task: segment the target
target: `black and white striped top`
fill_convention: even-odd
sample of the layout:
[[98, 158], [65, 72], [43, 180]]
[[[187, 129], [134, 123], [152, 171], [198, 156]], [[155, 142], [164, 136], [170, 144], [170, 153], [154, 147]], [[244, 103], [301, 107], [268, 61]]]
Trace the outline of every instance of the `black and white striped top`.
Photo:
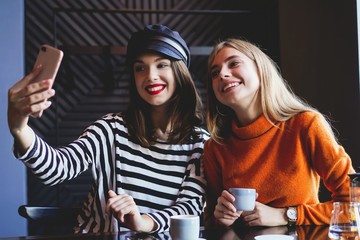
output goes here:
[[72, 179], [91, 167], [94, 183], [87, 200], [83, 204], [82, 211], [78, 218], [78, 225], [75, 229], [76, 232], [119, 232], [121, 226], [114, 217], [105, 213], [105, 209], [109, 190], [114, 190], [117, 194], [126, 193], [133, 197], [141, 213], [146, 213], [157, 222], [159, 232], [168, 230], [170, 216], [181, 214], [201, 214], [204, 203], [204, 193], [206, 183], [204, 177], [202, 158], [204, 142], [210, 137], [204, 129], [198, 128], [200, 138], [193, 140], [187, 144], [168, 144], [160, 141], [148, 148], [141, 147], [129, 137], [128, 130], [121, 116], [117, 114], [108, 114], [87, 128], [78, 139], [67, 146], [58, 148], [52, 148], [36, 135], [34, 142], [25, 155], [19, 158], [47, 185], [55, 185], [67, 180]]

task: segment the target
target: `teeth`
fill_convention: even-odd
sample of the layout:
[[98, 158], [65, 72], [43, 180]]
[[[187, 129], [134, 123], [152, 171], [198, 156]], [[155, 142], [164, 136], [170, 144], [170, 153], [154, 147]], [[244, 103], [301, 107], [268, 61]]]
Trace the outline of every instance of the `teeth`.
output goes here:
[[234, 83], [236, 82], [232, 83], [231, 83], [227, 85], [223, 88], [223, 91], [225, 91], [229, 88], [234, 87], [240, 85], [240, 83]]
[[161, 90], [163, 87], [164, 86], [158, 86], [156, 87], [148, 88], [148, 91], [153, 92]]

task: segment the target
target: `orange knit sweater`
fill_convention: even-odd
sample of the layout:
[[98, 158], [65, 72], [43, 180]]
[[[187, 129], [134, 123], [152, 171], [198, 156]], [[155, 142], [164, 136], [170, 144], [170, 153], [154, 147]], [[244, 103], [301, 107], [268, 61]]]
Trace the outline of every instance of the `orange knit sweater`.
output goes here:
[[354, 172], [350, 158], [324, 126], [322, 117], [315, 113], [305, 112], [296, 115], [286, 122], [278, 122], [275, 127], [268, 122], [264, 116], [259, 117], [256, 121], [245, 127], [238, 127], [235, 119], [232, 124], [233, 135], [224, 141], [223, 146], [211, 140], [207, 141], [204, 150], [204, 168], [208, 184], [205, 215], [206, 226], [210, 226], [214, 224], [213, 214], [217, 199], [223, 190], [232, 187], [256, 188], [258, 195], [257, 201], [272, 207], [283, 207], [296, 206], [298, 213], [297, 224], [328, 224], [331, 216], [332, 202], [320, 203], [318, 197], [320, 178], [332, 194], [332, 201], [349, 201], [349, 180], [348, 173]]

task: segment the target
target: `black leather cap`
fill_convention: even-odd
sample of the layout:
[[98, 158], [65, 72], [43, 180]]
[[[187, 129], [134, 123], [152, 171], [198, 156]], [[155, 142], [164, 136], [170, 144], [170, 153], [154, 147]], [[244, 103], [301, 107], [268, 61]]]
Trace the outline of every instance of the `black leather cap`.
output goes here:
[[190, 64], [190, 51], [186, 43], [183, 39], [178, 32], [174, 31], [163, 25], [147, 25], [143, 30], [133, 33], [128, 43], [127, 50], [127, 60], [128, 64], [132, 65], [136, 57], [141, 54], [145, 52], [150, 51], [162, 54], [170, 58], [183, 61], [189, 68]]

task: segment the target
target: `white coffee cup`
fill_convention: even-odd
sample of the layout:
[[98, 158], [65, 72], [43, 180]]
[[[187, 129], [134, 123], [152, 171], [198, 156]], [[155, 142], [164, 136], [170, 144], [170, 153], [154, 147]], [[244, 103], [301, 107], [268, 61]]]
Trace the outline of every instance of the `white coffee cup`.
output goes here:
[[235, 198], [235, 200], [233, 203], [233, 204], [237, 210], [238, 211], [251, 211], [253, 210], [255, 206], [256, 194], [256, 189], [248, 188], [230, 188], [229, 191]]
[[200, 220], [199, 216], [195, 215], [178, 215], [174, 216], [170, 216], [170, 235], [172, 239], [173, 240], [197, 240], [199, 239], [200, 227]]

